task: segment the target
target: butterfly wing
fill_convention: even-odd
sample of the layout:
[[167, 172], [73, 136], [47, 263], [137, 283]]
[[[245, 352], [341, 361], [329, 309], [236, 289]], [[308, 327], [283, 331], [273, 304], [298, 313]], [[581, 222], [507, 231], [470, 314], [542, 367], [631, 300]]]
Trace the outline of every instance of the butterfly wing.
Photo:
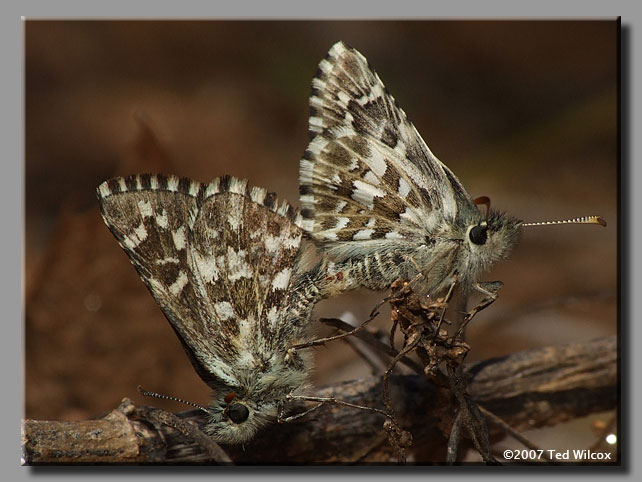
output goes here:
[[196, 370], [206, 383], [221, 382], [231, 386], [239, 384], [237, 377], [239, 362], [252, 362], [277, 342], [284, 319], [284, 311], [292, 270], [302, 236], [297, 215], [289, 205], [276, 206], [274, 197], [261, 189], [248, 190], [246, 182], [231, 178], [220, 178], [208, 185], [182, 178], [147, 175], [137, 175], [105, 181], [97, 190], [104, 220], [130, 259], [180, 339]]
[[474, 206], [470, 197], [453, 173], [435, 157], [362, 54], [338, 41], [321, 62], [311, 88], [309, 131], [312, 139], [300, 163], [300, 187], [304, 227], [320, 245], [331, 249], [345, 242], [394, 239], [399, 241], [424, 242], [425, 238], [436, 231], [444, 220], [451, 222], [456, 218], [461, 207]]
[[129, 258], [179, 337], [189, 357], [200, 376], [207, 382], [214, 376], [207, 367], [208, 357], [220, 351], [218, 336], [207, 340], [198, 337], [203, 331], [204, 313], [199, 293], [195, 291], [195, 284], [190, 282], [191, 273], [189, 269], [188, 230], [189, 213], [197, 208], [197, 200], [207, 186], [188, 179], [145, 174], [107, 180], [98, 187], [97, 192], [104, 221]]
[[197, 282], [201, 283], [199, 288], [221, 322], [227, 325], [232, 335], [229, 339], [237, 353], [248, 350], [255, 355], [268, 357], [276, 348], [283, 348], [288, 338], [302, 337], [307, 319], [294, 326], [286, 316], [293, 288], [294, 273], [303, 231], [299, 226], [301, 221], [300, 214], [287, 203], [278, 204], [274, 195], [261, 188], [247, 188], [247, 182], [231, 178], [224, 178], [214, 181], [206, 190], [206, 198], [197, 214], [191, 222], [193, 270], [198, 273]]

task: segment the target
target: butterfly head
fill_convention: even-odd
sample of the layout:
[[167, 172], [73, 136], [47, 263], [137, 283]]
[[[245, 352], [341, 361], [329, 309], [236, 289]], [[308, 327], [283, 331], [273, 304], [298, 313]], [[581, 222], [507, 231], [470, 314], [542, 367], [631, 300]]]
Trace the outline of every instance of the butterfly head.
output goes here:
[[260, 429], [275, 418], [277, 407], [276, 401], [264, 403], [249, 394], [238, 394], [234, 391], [230, 391], [221, 398], [216, 400], [208, 408], [209, 419], [205, 427], [205, 431], [216, 440], [222, 443], [233, 444], [243, 443], [251, 440]]
[[490, 210], [486, 216], [476, 216], [466, 222], [463, 244], [467, 247], [470, 253], [469, 262], [474, 271], [485, 271], [498, 261], [507, 258], [518, 243], [520, 238], [522, 221], [498, 211]]
[[248, 370], [238, 369], [237, 374], [239, 383], [232, 386], [222, 384], [213, 386], [216, 392], [215, 398], [207, 410], [209, 417], [204, 430], [217, 441], [226, 444], [238, 444], [250, 441], [263, 426], [276, 422], [281, 404], [288, 395], [301, 389], [305, 384], [308, 372], [308, 358], [297, 356], [297, 360], [289, 362], [287, 355], [271, 358], [272, 363], [266, 364]]

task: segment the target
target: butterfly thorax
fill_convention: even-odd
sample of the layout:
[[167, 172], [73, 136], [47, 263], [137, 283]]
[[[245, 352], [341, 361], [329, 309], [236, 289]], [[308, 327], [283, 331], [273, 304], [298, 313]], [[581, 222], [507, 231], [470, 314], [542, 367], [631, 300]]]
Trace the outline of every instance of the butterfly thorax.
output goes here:
[[397, 279], [412, 280], [417, 291], [435, 297], [444, 293], [456, 278], [460, 285], [468, 286], [477, 281], [483, 272], [487, 270], [496, 262], [507, 257], [518, 242], [521, 222], [502, 213], [491, 211], [487, 218], [474, 207], [454, 220], [445, 220], [426, 233], [422, 242], [399, 240], [393, 243], [382, 240], [374, 240], [358, 243], [337, 243], [327, 250], [327, 259], [317, 269], [326, 271], [326, 283], [320, 288], [328, 297], [342, 291], [364, 287], [374, 290], [385, 290]]

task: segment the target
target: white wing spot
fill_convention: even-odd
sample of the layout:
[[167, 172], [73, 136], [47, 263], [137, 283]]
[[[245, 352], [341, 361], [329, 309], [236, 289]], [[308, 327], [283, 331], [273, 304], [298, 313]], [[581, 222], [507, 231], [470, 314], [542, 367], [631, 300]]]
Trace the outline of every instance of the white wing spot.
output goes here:
[[234, 281], [244, 277], [247, 278], [252, 278], [253, 273], [252, 272], [249, 265], [246, 260], [246, 254], [245, 250], [234, 251], [233, 247], [228, 247], [227, 257], [228, 265], [228, 276], [229, 280]]
[[385, 236], [386, 239], [396, 239], [394, 240], [404, 239], [404, 237], [399, 233], [395, 231], [392, 231], [385, 234]]
[[[405, 143], [401, 140], [403, 139], [398, 139], [397, 143], [394, 148], [394, 151], [396, 151], [400, 157], [402, 159], [406, 158], [407, 154], [407, 149]], [[404, 131], [403, 126], [403, 122], [400, 127], [401, 130]]]
[[309, 118], [309, 125], [314, 128], [316, 128], [319, 130], [324, 127], [324, 123], [322, 119], [322, 118], [312, 116], [310, 117]]
[[169, 286], [169, 292], [175, 296], [179, 296], [183, 289], [188, 283], [188, 277], [184, 271], [180, 271], [178, 276], [176, 280], [173, 284]]
[[122, 242], [121, 245], [127, 250], [132, 250], [137, 247], [137, 242], [133, 240], [133, 239], [129, 237], [125, 237]]
[[[308, 147], [308, 150], [315, 155], [319, 155], [328, 144], [328, 140], [320, 136], [316, 136], [310, 143]], [[302, 159], [300, 162], [301, 173], [308, 172], [310, 173], [310, 177], [314, 169], [315, 163], [307, 159]]]
[[278, 251], [279, 249], [280, 242], [280, 238], [276, 236], [266, 235], [264, 239], [264, 243], [267, 251], [273, 253]]
[[312, 219], [307, 219], [302, 221], [301, 226], [302, 229], [307, 232], [314, 232], [316, 222]]
[[257, 187], [253, 187], [251, 191], [250, 196], [252, 200], [253, 201], [258, 204], [263, 204], [267, 195], [267, 191], [265, 189]]
[[155, 265], [163, 266], [167, 264], [179, 264], [180, 260], [178, 258], [172, 257], [167, 257], [169, 258], [160, 259], [155, 261]]
[[348, 224], [350, 220], [348, 217], [338, 217], [334, 229], [341, 229], [345, 228]]
[[214, 308], [217, 315], [221, 321], [234, 318], [235, 314], [232, 305], [226, 301], [221, 301], [223, 302], [218, 302], [214, 304]]
[[319, 64], [319, 69], [324, 72], [327, 73], [331, 71], [332, 69], [332, 64], [325, 59], [323, 59]]
[[271, 327], [276, 328], [278, 323], [278, 316], [279, 312], [276, 306], [273, 306], [266, 315], [268, 323]]
[[298, 248], [300, 245], [301, 241], [302, 233], [298, 232], [298, 234], [286, 236], [285, 238], [281, 237], [282, 246], [287, 249]]
[[230, 226], [233, 230], [237, 230], [240, 225], [241, 225], [241, 221], [239, 218], [239, 216], [234, 213], [230, 213], [227, 218], [227, 220]]
[[112, 194], [107, 182], [103, 182], [99, 187], [100, 193], [102, 198], [104, 198]]
[[374, 197], [381, 197], [385, 196], [386, 192], [382, 189], [381, 189], [359, 180], [355, 180], [353, 184], [356, 190], [352, 193], [351, 197], [355, 200], [365, 205], [368, 209], [372, 210], [374, 206]]
[[378, 98], [384, 97], [385, 93], [383, 89], [383, 82], [379, 79], [378, 75], [376, 75], [377, 81], [374, 85], [373, 84], [369, 93], [369, 100], [374, 100]]
[[388, 164], [383, 154], [378, 149], [374, 148], [370, 150], [370, 155], [367, 159], [367, 164], [378, 177], [383, 177], [387, 169]]
[[167, 187], [168, 191], [174, 192], [177, 191], [179, 183], [179, 178], [173, 176], [167, 179]]
[[167, 213], [165, 209], [163, 209], [163, 211], [155, 216], [155, 220], [158, 226], [164, 229], [168, 228], [168, 220]]
[[178, 230], [172, 232], [172, 236], [174, 244], [177, 250], [181, 250], [185, 249], [186, 244], [185, 227], [181, 226]]
[[354, 118], [351, 113], [352, 112], [346, 111], [344, 118], [344, 122], [345, 122], [348, 124], [352, 125], [354, 121]]
[[404, 199], [406, 198], [412, 188], [410, 186], [403, 177], [399, 177], [399, 182], [398, 191], [400, 196]]
[[273, 289], [279, 289], [284, 290], [288, 287], [291, 274], [291, 268], [285, 268], [276, 275], [273, 280], [272, 285]]
[[188, 191], [190, 195], [196, 197], [200, 188], [200, 183], [195, 181], [191, 181], [190, 184], [189, 189]]
[[316, 202], [315, 196], [311, 194], [307, 194], [305, 195], [301, 195], [300, 198], [302, 204], [315, 204]]
[[407, 206], [405, 210], [400, 216], [400, 217], [420, 226], [422, 225], [421, 221], [415, 210], [411, 209]]
[[229, 189], [228, 187], [229, 192], [235, 193], [240, 195], [244, 195], [247, 187], [247, 180], [245, 179], [232, 178], [229, 184]]
[[374, 229], [363, 229], [354, 234], [353, 239], [354, 240], [366, 240], [370, 239], [372, 234], [374, 233]]
[[379, 185], [381, 184], [379, 178], [370, 170], [368, 170], [364, 176], [364, 180], [374, 185]]
[[198, 252], [194, 252], [194, 257], [195, 267], [200, 275], [202, 280], [210, 283], [218, 280], [220, 272], [215, 259], [211, 256], [207, 255], [203, 256]]
[[337, 95], [338, 97], [339, 102], [343, 104], [344, 107], [347, 107], [351, 99], [350, 100], [350, 96], [343, 91], [339, 91]]
[[295, 248], [298, 248], [300, 241], [300, 235], [291, 236], [287, 236], [286, 233], [283, 233], [279, 236], [274, 236], [268, 235], [264, 237], [264, 242], [266, 249], [269, 253], [277, 253], [283, 250]]
[[220, 178], [216, 178], [218, 179], [213, 180], [207, 187], [205, 191], [205, 197], [209, 197], [213, 195], [218, 194], [220, 191]]
[[135, 227], [134, 234], [136, 235], [137, 239], [136, 246], [146, 239], [148, 234], [145, 227], [143, 223], [141, 221], [141, 223], [136, 229]]

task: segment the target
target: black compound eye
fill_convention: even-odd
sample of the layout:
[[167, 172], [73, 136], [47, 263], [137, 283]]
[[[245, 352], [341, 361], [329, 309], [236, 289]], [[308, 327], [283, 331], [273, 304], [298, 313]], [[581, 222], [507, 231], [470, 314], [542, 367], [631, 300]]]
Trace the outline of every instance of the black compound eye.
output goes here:
[[482, 245], [486, 243], [487, 239], [487, 233], [488, 227], [485, 225], [476, 225], [470, 230], [469, 235], [471, 242], [477, 245]]
[[227, 409], [227, 415], [234, 423], [239, 424], [243, 422], [248, 419], [249, 415], [249, 411], [247, 407], [242, 404], [236, 403], [231, 405]]

